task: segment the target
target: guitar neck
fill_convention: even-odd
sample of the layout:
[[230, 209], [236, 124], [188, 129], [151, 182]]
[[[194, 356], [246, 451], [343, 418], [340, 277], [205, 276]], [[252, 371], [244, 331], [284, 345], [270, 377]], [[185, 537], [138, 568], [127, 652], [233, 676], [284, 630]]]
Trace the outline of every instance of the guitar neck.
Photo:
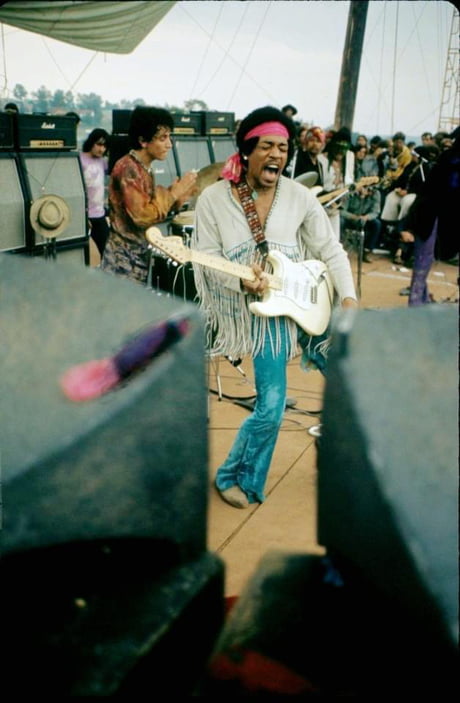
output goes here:
[[321, 204], [325, 203], [339, 196], [348, 192], [349, 188], [347, 187], [348, 188], [343, 188], [333, 191], [327, 193], [321, 196], [318, 196], [317, 199]]
[[[229, 261], [220, 257], [215, 256], [196, 250], [190, 250], [188, 258], [192, 263], [196, 263], [220, 272], [250, 281], [255, 281], [256, 277], [251, 267]], [[280, 281], [276, 276], [267, 273], [269, 288], [280, 289], [281, 285]]]
[[374, 185], [379, 182], [379, 177], [364, 177], [356, 183], [351, 184], [348, 186], [329, 192], [317, 197], [317, 200], [322, 204], [339, 197], [339, 196], [344, 195], [350, 191], [366, 185]]

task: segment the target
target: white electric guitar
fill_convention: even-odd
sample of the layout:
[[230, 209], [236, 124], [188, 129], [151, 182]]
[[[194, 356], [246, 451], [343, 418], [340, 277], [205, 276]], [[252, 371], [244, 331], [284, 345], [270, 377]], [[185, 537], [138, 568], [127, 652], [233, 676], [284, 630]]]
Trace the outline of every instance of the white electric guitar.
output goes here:
[[[298, 263], [290, 261], [285, 255], [278, 251], [271, 251], [267, 258], [273, 268], [273, 274], [267, 274], [269, 286], [260, 301], [250, 302], [249, 307], [254, 314], [265, 317], [287, 316], [294, 320], [306, 333], [313, 335], [320, 335], [325, 331], [329, 323], [332, 309], [333, 287], [326, 265], [318, 260], [308, 260]], [[149, 227], [146, 232], [146, 238], [150, 245], [177, 262], [183, 264], [189, 262], [213, 269], [246, 280], [255, 280], [255, 275], [251, 267], [229, 261], [221, 257], [211, 255], [185, 246], [181, 237], [163, 235], [157, 227]]]

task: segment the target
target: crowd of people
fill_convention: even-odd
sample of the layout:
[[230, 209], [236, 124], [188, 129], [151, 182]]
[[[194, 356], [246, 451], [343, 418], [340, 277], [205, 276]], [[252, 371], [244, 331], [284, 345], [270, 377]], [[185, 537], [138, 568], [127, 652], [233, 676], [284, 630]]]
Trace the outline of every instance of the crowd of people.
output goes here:
[[364, 261], [370, 263], [372, 250], [388, 250], [395, 264], [411, 266], [414, 258], [414, 243], [401, 235], [406, 227], [408, 213], [417, 196], [423, 191], [428, 174], [443, 152], [455, 148], [455, 135], [443, 131], [435, 134], [428, 132], [421, 133], [420, 144], [406, 141], [405, 133], [398, 131], [388, 140], [376, 135], [369, 138], [363, 134], [358, 134], [353, 142], [350, 129], [327, 130], [320, 127], [300, 124], [298, 128], [297, 147], [288, 169], [289, 177], [300, 180], [303, 174], [314, 171], [317, 175], [317, 184], [323, 187], [323, 193], [333, 192], [342, 188], [343, 195], [326, 207], [337, 236], [342, 240], [346, 229], [358, 229], [364, 232]]

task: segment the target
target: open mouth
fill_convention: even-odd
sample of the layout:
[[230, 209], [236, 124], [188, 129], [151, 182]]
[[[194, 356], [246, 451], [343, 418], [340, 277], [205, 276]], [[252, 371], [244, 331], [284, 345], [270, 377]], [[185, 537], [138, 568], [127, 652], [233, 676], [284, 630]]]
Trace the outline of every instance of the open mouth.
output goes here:
[[274, 164], [267, 164], [263, 169], [263, 173], [265, 178], [271, 181], [275, 181], [278, 176], [280, 172], [280, 167]]

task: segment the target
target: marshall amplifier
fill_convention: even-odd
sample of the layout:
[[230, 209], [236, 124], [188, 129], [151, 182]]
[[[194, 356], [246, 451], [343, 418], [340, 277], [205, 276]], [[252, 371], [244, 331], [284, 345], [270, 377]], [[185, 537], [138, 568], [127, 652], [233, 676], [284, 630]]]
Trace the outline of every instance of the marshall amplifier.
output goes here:
[[0, 151], [14, 151], [14, 135], [13, 122], [14, 116], [10, 113], [4, 112], [0, 112]]
[[228, 135], [234, 133], [235, 121], [235, 114], [230, 112], [213, 112], [207, 111], [201, 113], [202, 117], [202, 133], [205, 135]]
[[77, 149], [77, 126], [74, 118], [66, 115], [28, 114], [17, 116], [16, 147], [18, 151], [50, 151], [63, 150], [68, 151]]
[[202, 135], [202, 112], [177, 112], [172, 114], [174, 125], [173, 134], [192, 135]]
[[118, 135], [124, 135], [129, 133], [129, 127], [132, 110], [128, 109], [113, 109], [112, 112], [112, 133]]

